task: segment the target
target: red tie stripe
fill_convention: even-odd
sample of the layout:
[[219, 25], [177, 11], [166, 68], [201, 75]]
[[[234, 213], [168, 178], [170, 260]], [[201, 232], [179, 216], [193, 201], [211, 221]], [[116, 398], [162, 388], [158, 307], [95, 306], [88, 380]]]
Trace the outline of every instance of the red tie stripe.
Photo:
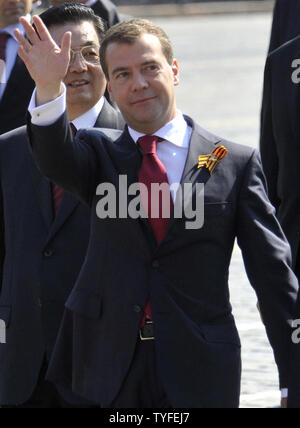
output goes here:
[[7, 42], [11, 36], [9, 34], [5, 33], [0, 33], [0, 59], [4, 61], [6, 60], [6, 48]]

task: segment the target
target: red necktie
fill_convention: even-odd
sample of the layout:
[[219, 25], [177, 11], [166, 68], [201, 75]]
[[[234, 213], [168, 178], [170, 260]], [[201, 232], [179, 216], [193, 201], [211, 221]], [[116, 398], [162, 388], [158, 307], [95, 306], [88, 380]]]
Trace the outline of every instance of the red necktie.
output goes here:
[[[56, 216], [58, 212], [63, 199], [64, 193], [64, 189], [54, 183], [52, 183], [53, 203], [55, 215]], [[74, 123], [70, 123], [70, 125], [73, 135], [75, 136], [77, 131], [76, 127], [72, 124]]]
[[[169, 215], [173, 207], [173, 202], [171, 197], [168, 180], [166, 169], [157, 156], [157, 143], [164, 141], [160, 138], [155, 136], [146, 136], [139, 139], [138, 143], [143, 153], [143, 160], [139, 175], [139, 182], [144, 184], [147, 188], [148, 192], [148, 210], [146, 210], [148, 216], [148, 220], [150, 223], [158, 244], [160, 244], [164, 239], [166, 235], [169, 221]], [[153, 201], [151, 197], [151, 184], [154, 183], [161, 184], [165, 183], [168, 184], [166, 187], [167, 191], [163, 195], [166, 199], [165, 204], [168, 209], [168, 212], [164, 213], [168, 218], [163, 218], [163, 200], [161, 192], [156, 203], [155, 211], [159, 214], [157, 218], [152, 218], [151, 214]], [[144, 317], [142, 321], [143, 326], [145, 323], [146, 317], [152, 318], [151, 306], [150, 299], [147, 303], [144, 313]], [[143, 207], [145, 208], [146, 197], [141, 190], [141, 196]]]
[[0, 59], [4, 61], [6, 60], [6, 48], [7, 42], [11, 36], [9, 34], [5, 33], [1, 33], [0, 36]]

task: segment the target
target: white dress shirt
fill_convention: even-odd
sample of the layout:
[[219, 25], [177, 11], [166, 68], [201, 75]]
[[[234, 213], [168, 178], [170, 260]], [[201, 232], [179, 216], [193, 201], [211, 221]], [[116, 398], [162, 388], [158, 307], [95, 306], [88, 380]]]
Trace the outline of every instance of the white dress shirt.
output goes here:
[[[159, 130], [154, 135], [161, 138], [165, 141], [157, 144], [157, 155], [159, 159], [165, 167], [167, 174], [169, 183], [171, 187], [171, 193], [174, 203], [176, 196], [177, 190], [180, 184], [187, 158], [192, 133], [192, 129], [188, 125], [184, 118], [182, 113], [178, 111], [177, 115], [174, 119]], [[129, 127], [129, 133], [136, 144], [139, 138], [145, 135], [138, 132]]]
[[[2, 29], [0, 29], [0, 33], [7, 33], [11, 35], [11, 37], [8, 41], [6, 47], [5, 75], [1, 78], [1, 82], [0, 89], [0, 101], [2, 97], [6, 87], [6, 85], [10, 77], [11, 73], [16, 61], [18, 48], [19, 44], [15, 38], [14, 33], [13, 33], [15, 29], [19, 29], [24, 36], [24, 31], [23, 26], [19, 23], [16, 24], [12, 25]], [[25, 18], [30, 22], [31, 17], [29, 13]]]
[[[36, 100], [35, 102], [36, 88], [34, 91], [30, 101], [29, 107], [28, 109], [31, 115], [31, 122], [36, 125], [45, 126], [53, 124], [64, 112], [66, 109], [66, 89], [64, 84], [65, 89], [63, 94], [55, 100], [46, 104], [36, 107]], [[102, 98], [88, 111], [79, 117], [71, 121], [77, 130], [85, 128], [90, 128], [94, 127], [97, 119], [101, 112], [104, 105], [104, 97], [100, 97]]]

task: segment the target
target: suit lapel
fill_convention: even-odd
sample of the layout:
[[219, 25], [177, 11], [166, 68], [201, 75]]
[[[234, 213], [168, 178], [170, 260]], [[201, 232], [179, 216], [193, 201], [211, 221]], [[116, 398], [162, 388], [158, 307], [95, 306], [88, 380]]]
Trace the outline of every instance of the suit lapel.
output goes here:
[[104, 97], [104, 104], [100, 114], [96, 122], [94, 127], [99, 128], [122, 130], [125, 128], [125, 122], [123, 117], [119, 111], [112, 107], [108, 101]]
[[[198, 157], [201, 155], [206, 155], [211, 153], [220, 141], [218, 138], [208, 133], [203, 129], [196, 125], [193, 120], [186, 116], [185, 117], [188, 124], [192, 129], [192, 134], [188, 152], [188, 154], [180, 184], [183, 191], [183, 197], [188, 195], [188, 200], [183, 200], [177, 195], [175, 203], [175, 207], [169, 223], [166, 239], [168, 239], [168, 235], [171, 229], [173, 228], [177, 221], [181, 221], [181, 219], [175, 218], [174, 213], [181, 213], [183, 214], [184, 204], [188, 203], [195, 192], [197, 183], [201, 183], [206, 184], [210, 177], [209, 172], [203, 168], [198, 169]], [[192, 193], [184, 194], [185, 186], [188, 190], [192, 187]]]
[[27, 70], [24, 64], [21, 59], [17, 56], [15, 64], [13, 68], [1, 101], [1, 104], [6, 105], [12, 105], [19, 100], [22, 100], [23, 95], [28, 92], [28, 85], [31, 84], [32, 88], [34, 88], [34, 84], [32, 80], [28, 74]]
[[106, 99], [104, 99], [104, 104], [99, 116], [98, 117], [94, 127], [98, 128], [102, 128], [115, 129], [116, 127], [116, 113], [117, 113], [110, 105]]
[[[62, 202], [58, 212], [51, 225], [51, 227], [49, 233], [48, 239], [51, 239], [61, 228], [74, 211], [79, 204], [80, 203], [78, 199], [77, 199], [71, 194], [67, 192], [64, 192], [64, 194]], [[51, 192], [51, 196], [52, 198], [52, 194]], [[53, 207], [52, 210], [53, 212]]]
[[32, 159], [30, 154], [28, 153], [29, 158], [30, 171], [32, 178], [33, 186], [37, 196], [37, 200], [44, 220], [46, 226], [49, 231], [53, 222], [53, 213], [52, 198], [51, 185], [48, 179], [42, 176], [40, 172], [34, 163]]

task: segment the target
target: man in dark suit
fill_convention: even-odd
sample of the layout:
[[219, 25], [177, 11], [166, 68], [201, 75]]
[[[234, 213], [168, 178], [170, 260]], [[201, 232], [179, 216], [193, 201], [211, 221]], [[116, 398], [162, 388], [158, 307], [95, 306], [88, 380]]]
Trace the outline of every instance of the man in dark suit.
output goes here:
[[[77, 2], [89, 7], [95, 12], [95, 14], [104, 20], [106, 24], [107, 28], [108, 28], [120, 22], [120, 18], [118, 13], [117, 8], [110, 0], [74, 0]], [[50, 3], [54, 6], [65, 3], [65, 0], [50, 0]]]
[[277, 215], [291, 245], [293, 258], [293, 268], [299, 271], [299, 247], [300, 241], [298, 220], [300, 208], [300, 195], [298, 183], [300, 172], [298, 165], [298, 156], [300, 152], [299, 136], [300, 136], [299, 118], [300, 104], [299, 80], [300, 73], [299, 69], [300, 59], [300, 38], [299, 36], [268, 56], [265, 69], [261, 135], [260, 143], [263, 165], [267, 180], [270, 199], [277, 211]]
[[[262, 114], [261, 138], [260, 142], [263, 165], [268, 184], [269, 196], [276, 209], [278, 218], [290, 243], [292, 250], [292, 266], [299, 280], [300, 278], [300, 253], [299, 249], [300, 241], [299, 227], [300, 207], [300, 193], [299, 188], [300, 172], [298, 161], [300, 154], [300, 127], [299, 123], [300, 107], [300, 37], [297, 37], [272, 53], [268, 56], [265, 69]], [[299, 362], [298, 347], [294, 346], [293, 353], [298, 356], [294, 359]], [[300, 404], [300, 391], [299, 388], [297, 400]]]
[[[75, 399], [70, 392], [60, 389], [58, 394], [53, 386], [44, 380], [46, 370], [55, 342], [66, 300], [75, 282], [85, 257], [88, 241], [90, 224], [88, 207], [83, 205], [71, 194], [62, 192], [60, 188], [43, 177], [35, 165], [30, 154], [25, 126], [0, 137], [0, 231], [1, 271], [0, 294], [0, 319], [4, 321], [6, 326], [6, 343], [0, 345], [0, 405], [28, 407], [56, 407], [83, 404], [84, 400]], [[78, 129], [85, 127], [123, 128], [125, 122], [103, 97], [106, 86], [106, 82], [99, 61], [99, 45], [103, 36], [103, 23], [90, 9], [78, 5], [50, 9], [41, 16], [58, 44], [64, 31], [71, 31], [73, 36], [72, 57], [64, 80], [67, 88], [67, 109], [73, 125]]]
[[30, 20], [30, 13], [32, 5], [32, 0], [2, 0], [0, 3], [0, 61], [6, 64], [5, 69], [5, 76], [1, 76], [1, 69], [0, 73], [0, 90], [0, 135], [25, 124], [26, 122], [26, 113], [29, 101], [34, 87], [34, 83], [31, 78], [22, 60], [18, 57], [17, 52], [18, 44], [14, 37], [13, 32], [16, 28], [22, 29], [18, 21], [21, 16], [25, 16]]
[[271, 52], [279, 47], [288, 41], [300, 35], [300, 24], [299, 20], [300, 14], [300, 0], [277, 0], [275, 5], [273, 19], [270, 44], [269, 48], [269, 52]]
[[[65, 95], [61, 80], [67, 61], [71, 34], [65, 33], [60, 49], [56, 46], [38, 18], [34, 18], [38, 34], [22, 19], [30, 44], [19, 34], [15, 33], [21, 45], [19, 51], [37, 85], [32, 101], [29, 131], [34, 156], [44, 174], [77, 195], [91, 207], [91, 223], [90, 242], [85, 263], [66, 305], [66, 311], [48, 374], [52, 380], [105, 407], [203, 407], [237, 407], [239, 403], [241, 367], [240, 344], [229, 301], [228, 274], [231, 256], [236, 236], [242, 250], [249, 278], [259, 297], [269, 339], [274, 351], [279, 370], [281, 387], [289, 387], [289, 354], [292, 333], [289, 322], [294, 317], [294, 307], [298, 292], [298, 282], [290, 267], [291, 259], [290, 248], [275, 217], [275, 212], [267, 197], [259, 155], [255, 150], [220, 139], [207, 132], [177, 110], [174, 87], [179, 84], [178, 67], [167, 34], [146, 20], [134, 20], [120, 24], [109, 30], [101, 45], [100, 55], [112, 100], [117, 103], [128, 125], [117, 140], [113, 134], [94, 131], [82, 131], [74, 141], [70, 132], [66, 113], [50, 117], [46, 111], [58, 108]], [[54, 52], [50, 68], [41, 60], [42, 52]], [[163, 190], [163, 204], [154, 190], [159, 184]], [[204, 202], [204, 224], [200, 219]], [[135, 197], [140, 190], [141, 198]]]

